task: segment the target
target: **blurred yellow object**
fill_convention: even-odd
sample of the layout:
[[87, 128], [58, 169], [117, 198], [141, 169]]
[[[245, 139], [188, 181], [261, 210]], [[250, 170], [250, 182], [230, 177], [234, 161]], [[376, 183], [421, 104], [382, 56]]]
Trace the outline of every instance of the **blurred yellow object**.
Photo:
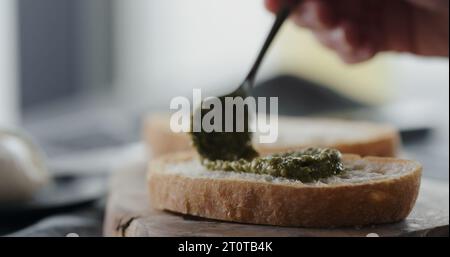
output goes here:
[[388, 63], [385, 58], [379, 56], [370, 61], [354, 65], [349, 65], [340, 60], [337, 55], [320, 44], [308, 30], [300, 29], [290, 21], [283, 29], [284, 30], [280, 35], [278, 43], [278, 47], [274, 48], [280, 61], [278, 65], [280, 73], [286, 73], [299, 76], [324, 84], [360, 101], [372, 104], [380, 103], [390, 99], [393, 93], [388, 85], [389, 77], [389, 70]]

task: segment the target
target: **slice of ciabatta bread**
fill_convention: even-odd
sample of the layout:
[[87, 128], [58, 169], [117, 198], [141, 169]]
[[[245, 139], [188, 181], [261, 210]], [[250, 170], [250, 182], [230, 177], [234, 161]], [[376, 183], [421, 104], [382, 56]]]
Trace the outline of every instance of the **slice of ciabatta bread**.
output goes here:
[[[398, 150], [400, 143], [398, 131], [389, 125], [358, 121], [352, 121], [336, 119], [312, 118], [290, 118], [279, 116], [279, 128], [278, 139], [275, 143], [269, 144], [262, 144], [254, 143], [256, 150], [263, 155], [273, 153], [308, 147], [325, 147], [337, 149], [344, 153], [348, 153], [357, 154], [363, 156], [371, 156], [394, 157]], [[153, 156], [158, 156], [179, 151], [183, 151], [191, 149], [191, 141], [188, 135], [184, 133], [175, 133], [170, 130], [170, 116], [167, 114], [154, 114], [145, 119], [143, 131], [144, 139], [151, 150]], [[253, 136], [256, 140], [258, 135]]]
[[357, 226], [395, 222], [404, 219], [412, 211], [419, 189], [422, 166], [415, 162], [390, 158], [370, 157], [362, 158], [356, 155], [343, 155], [344, 165], [348, 170], [341, 175], [325, 179], [312, 183], [308, 183], [265, 175], [206, 170], [200, 163], [196, 155], [191, 152], [180, 152], [155, 159], [151, 161], [148, 177], [151, 204], [154, 208], [207, 218], [245, 223], [308, 227], [328, 227]]

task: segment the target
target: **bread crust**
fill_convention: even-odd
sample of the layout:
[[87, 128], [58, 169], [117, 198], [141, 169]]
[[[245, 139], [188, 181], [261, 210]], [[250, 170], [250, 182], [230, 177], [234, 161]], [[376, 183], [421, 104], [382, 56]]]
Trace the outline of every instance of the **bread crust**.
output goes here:
[[[398, 132], [394, 129], [386, 126], [376, 138], [367, 138], [366, 140], [356, 141], [343, 140], [337, 141], [331, 144], [323, 145], [312, 145], [300, 144], [293, 146], [285, 146], [278, 144], [259, 144], [255, 145], [256, 150], [263, 155], [314, 146], [334, 148], [344, 153], [359, 154], [357, 155], [365, 156], [396, 157], [401, 144]], [[144, 140], [149, 149], [155, 157], [174, 152], [184, 151], [192, 149], [190, 138], [186, 133], [175, 133], [170, 130], [169, 123], [169, 119], [168, 115], [159, 114], [155, 114], [144, 120], [143, 133]], [[300, 120], [310, 120], [314, 122], [314, 120], [333, 122], [342, 122], [342, 120], [328, 119], [319, 119], [297, 118]], [[366, 126], [370, 126], [368, 122]]]
[[172, 152], [180, 151], [184, 151], [188, 150], [192, 148], [190, 139], [188, 135], [184, 133], [175, 133], [170, 130], [168, 118], [166, 115], [153, 115], [148, 118], [144, 120], [144, 124], [142, 134], [143, 137], [149, 152], [154, 156], [160, 156]]
[[[414, 162], [389, 158], [369, 157], [363, 159], [368, 162], [380, 162], [384, 163], [397, 162], [412, 165], [413, 170], [402, 176], [388, 179], [379, 180], [358, 184], [348, 184], [328, 186], [304, 186], [276, 184], [268, 182], [203, 178], [197, 178], [165, 173], [165, 164], [170, 163], [184, 161], [194, 158], [195, 154], [191, 152], [183, 152], [166, 156], [152, 161], [148, 175], [148, 181], [151, 205], [155, 208], [212, 219], [245, 223], [320, 228], [355, 226], [396, 222], [406, 218], [414, 206], [418, 193], [422, 168], [420, 164]], [[344, 155], [345, 160], [350, 161], [361, 158], [355, 155]]]

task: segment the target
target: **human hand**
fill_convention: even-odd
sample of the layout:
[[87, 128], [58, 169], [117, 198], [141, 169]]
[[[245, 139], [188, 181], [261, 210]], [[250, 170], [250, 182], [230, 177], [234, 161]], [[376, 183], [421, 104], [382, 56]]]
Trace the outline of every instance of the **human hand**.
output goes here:
[[[420, 55], [431, 56], [448, 56], [449, 16], [449, 0], [304, 0], [293, 10], [292, 17], [293, 21], [300, 26], [311, 29], [320, 42], [329, 48], [335, 50], [346, 63], [355, 63], [364, 61], [383, 51], [409, 52]], [[265, 0], [266, 7], [272, 12], [276, 12], [285, 0]]]

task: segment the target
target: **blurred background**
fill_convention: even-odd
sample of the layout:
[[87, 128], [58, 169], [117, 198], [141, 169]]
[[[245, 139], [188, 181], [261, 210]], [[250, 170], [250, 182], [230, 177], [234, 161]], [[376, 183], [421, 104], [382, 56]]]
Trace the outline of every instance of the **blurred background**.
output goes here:
[[[59, 173], [78, 171], [85, 172], [104, 171], [113, 164], [117, 149], [140, 140], [141, 118], [151, 112], [168, 111], [170, 99], [175, 96], [190, 96], [192, 88], [201, 88], [209, 92], [234, 90], [247, 73], [273, 20], [273, 16], [264, 9], [262, 0], [189, 0], [168, 0], [162, 1], [142, 0], [0, 0], [0, 128], [23, 128], [37, 141], [47, 154], [52, 172]], [[449, 105], [449, 59], [425, 58], [396, 54], [383, 54], [368, 62], [352, 66], [345, 65], [332, 53], [317, 43], [308, 31], [300, 29], [289, 23], [284, 27], [263, 65], [255, 94], [280, 96], [280, 113], [288, 115], [327, 115], [393, 123], [401, 129], [407, 155], [424, 163], [427, 176], [448, 181]]]

